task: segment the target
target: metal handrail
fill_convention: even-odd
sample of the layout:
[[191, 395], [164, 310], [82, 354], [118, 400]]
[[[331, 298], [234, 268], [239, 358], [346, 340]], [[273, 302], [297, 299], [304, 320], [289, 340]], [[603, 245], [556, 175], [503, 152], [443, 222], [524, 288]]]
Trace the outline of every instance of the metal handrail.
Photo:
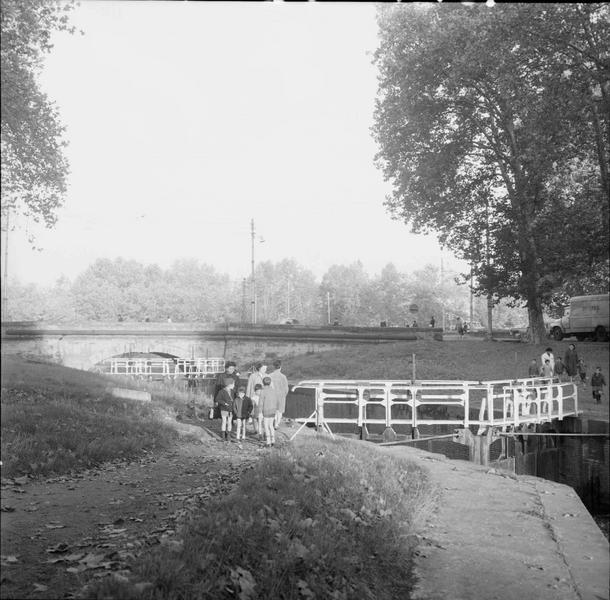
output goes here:
[[[382, 424], [389, 428], [395, 425], [448, 425], [477, 426], [480, 432], [488, 427], [516, 427], [523, 423], [540, 423], [579, 414], [577, 387], [573, 382], [560, 382], [555, 379], [537, 377], [512, 380], [477, 381], [347, 380], [304, 380], [294, 386], [292, 390], [311, 389], [315, 391], [316, 423], [354, 424], [360, 427], [369, 424]], [[445, 407], [458, 406], [463, 408], [462, 419], [422, 418], [420, 407]], [[355, 406], [357, 415], [353, 417], [327, 417], [325, 407], [333, 405]], [[383, 407], [384, 417], [368, 417], [368, 406]], [[411, 415], [404, 418], [393, 416], [393, 407], [409, 408]], [[471, 409], [479, 409], [478, 418], [470, 418]], [[302, 417], [295, 420], [303, 422]]]

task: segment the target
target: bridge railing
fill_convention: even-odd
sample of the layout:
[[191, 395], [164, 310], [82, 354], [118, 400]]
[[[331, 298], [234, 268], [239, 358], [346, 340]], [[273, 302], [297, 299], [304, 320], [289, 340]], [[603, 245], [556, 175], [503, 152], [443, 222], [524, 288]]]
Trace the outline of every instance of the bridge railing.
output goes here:
[[127, 358], [122, 357], [109, 359], [109, 373], [115, 375], [123, 375], [147, 377], [152, 376], [161, 376], [167, 378], [175, 378], [182, 376], [203, 378], [213, 376], [225, 370], [225, 361], [221, 358], [168, 359]]
[[[472, 381], [348, 380], [307, 380], [299, 382], [292, 390], [309, 389], [315, 392], [315, 419], [317, 424], [352, 424], [359, 427], [375, 424], [391, 427], [395, 425], [409, 425], [413, 428], [423, 425], [457, 425], [478, 427], [480, 432], [490, 426], [503, 428], [516, 427], [523, 423], [541, 423], [578, 414], [577, 389], [575, 383], [563, 383], [553, 379], [536, 378], [532, 379], [506, 380], [481, 382]], [[304, 422], [308, 419], [300, 418], [296, 421]]]

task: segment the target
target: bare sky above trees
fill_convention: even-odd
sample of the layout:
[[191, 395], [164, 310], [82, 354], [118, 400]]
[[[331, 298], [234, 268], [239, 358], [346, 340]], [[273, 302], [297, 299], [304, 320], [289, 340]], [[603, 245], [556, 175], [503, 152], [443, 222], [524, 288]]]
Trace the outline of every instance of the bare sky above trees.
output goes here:
[[[238, 278], [250, 273], [250, 218], [265, 241], [256, 245], [256, 260], [293, 258], [321, 277], [330, 265], [361, 260], [368, 273], [378, 272], [390, 261], [403, 271], [421, 267], [427, 262], [438, 264], [441, 253], [435, 238], [411, 235], [405, 225], [391, 220], [382, 204], [390, 188], [372, 162], [377, 149], [370, 135], [378, 79], [370, 58], [378, 43], [374, 4], [318, 5], [140, 2], [103, 2], [89, 0], [72, 11], [71, 22], [85, 34], [57, 33], [41, 77], [41, 86], [57, 104], [69, 143], [66, 153], [70, 163], [69, 190], [55, 229], [46, 230], [22, 219], [9, 239], [9, 276], [28, 282], [51, 283], [62, 274], [73, 278], [97, 258], [122, 256], [167, 267], [177, 258], [194, 257]], [[41, 251], [29, 248], [25, 232], [34, 233]]]

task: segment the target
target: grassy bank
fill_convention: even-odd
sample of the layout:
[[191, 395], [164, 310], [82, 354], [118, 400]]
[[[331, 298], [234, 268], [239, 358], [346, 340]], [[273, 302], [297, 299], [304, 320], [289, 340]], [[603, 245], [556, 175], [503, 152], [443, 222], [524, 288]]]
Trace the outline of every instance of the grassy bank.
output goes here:
[[371, 447], [345, 440], [332, 441], [308, 437], [282, 450], [272, 452], [244, 474], [236, 490], [230, 496], [213, 499], [183, 527], [182, 540], [155, 549], [133, 566], [129, 581], [106, 578], [86, 595], [95, 598], [199, 599], [238, 598], [246, 599], [265, 598], [345, 598], [384, 599], [407, 597], [412, 586], [411, 561], [414, 528], [422, 523], [434, 504], [426, 471], [407, 460], [382, 454]]
[[[563, 358], [570, 341], [550, 341], [537, 345], [520, 343], [492, 342], [465, 338], [464, 340], [441, 342], [427, 340], [347, 347], [342, 350], [323, 352], [285, 359], [282, 370], [292, 382], [307, 379], [411, 379], [413, 371], [413, 354], [415, 354], [416, 378], [432, 380], [497, 380], [527, 377], [529, 362], [535, 357], [540, 365], [540, 356], [548, 346], [552, 347], [555, 355]], [[585, 359], [588, 369], [588, 378], [592, 375], [596, 366], [601, 366], [606, 382], [610, 382], [608, 368], [610, 355], [608, 343], [575, 342], [578, 354]], [[608, 418], [608, 389], [601, 405], [594, 404], [589, 386], [579, 389], [579, 405], [591, 418]]]
[[54, 365], [5, 356], [2, 360], [1, 429], [2, 476], [64, 474], [76, 470], [93, 466], [112, 459], [135, 457], [144, 451], [167, 446], [176, 435], [176, 431], [156, 417], [158, 411], [170, 409], [177, 401], [171, 395], [166, 402], [160, 393], [149, 403], [125, 401], [114, 398], [107, 391], [109, 380], [100, 375]]

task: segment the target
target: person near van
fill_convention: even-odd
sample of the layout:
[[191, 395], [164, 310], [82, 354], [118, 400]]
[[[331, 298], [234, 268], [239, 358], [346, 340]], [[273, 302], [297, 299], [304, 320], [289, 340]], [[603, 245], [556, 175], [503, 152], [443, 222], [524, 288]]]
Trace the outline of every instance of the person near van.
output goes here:
[[541, 364], [544, 365], [547, 359], [551, 362], [551, 366], [554, 370], [555, 359], [552, 348], [551, 347], [547, 347], [545, 351], [541, 356]]
[[577, 366], [577, 371], [584, 388], [586, 388], [586, 372], [587, 368], [584, 359], [580, 358], [578, 361]]
[[273, 389], [276, 395], [277, 405], [278, 405], [275, 417], [274, 426], [276, 430], [281, 423], [282, 416], [285, 411], [286, 399], [289, 389], [287, 378], [281, 371], [281, 367], [282, 365], [281, 360], [278, 359], [273, 362], [274, 370], [270, 375], [271, 383]]
[[567, 350], [565, 354], [564, 361], [566, 369], [567, 374], [570, 378], [570, 381], [573, 381], [573, 378], [577, 375], [578, 371], [578, 364], [579, 358], [574, 344], [570, 343]]
[[232, 428], [233, 398], [234, 380], [230, 378], [226, 378], [224, 388], [220, 390], [215, 398], [215, 403], [219, 408], [222, 421], [221, 424], [221, 434], [224, 441], [229, 441], [229, 436]]
[[601, 372], [601, 367], [597, 366], [595, 371], [591, 378], [592, 393], [593, 397], [597, 404], [600, 404], [603, 392], [603, 388], [606, 384], [603, 374]]
[[563, 362], [559, 356], [556, 360], [554, 368], [554, 374], [558, 379], [561, 382], [565, 381], [566, 377], [566, 368]]

